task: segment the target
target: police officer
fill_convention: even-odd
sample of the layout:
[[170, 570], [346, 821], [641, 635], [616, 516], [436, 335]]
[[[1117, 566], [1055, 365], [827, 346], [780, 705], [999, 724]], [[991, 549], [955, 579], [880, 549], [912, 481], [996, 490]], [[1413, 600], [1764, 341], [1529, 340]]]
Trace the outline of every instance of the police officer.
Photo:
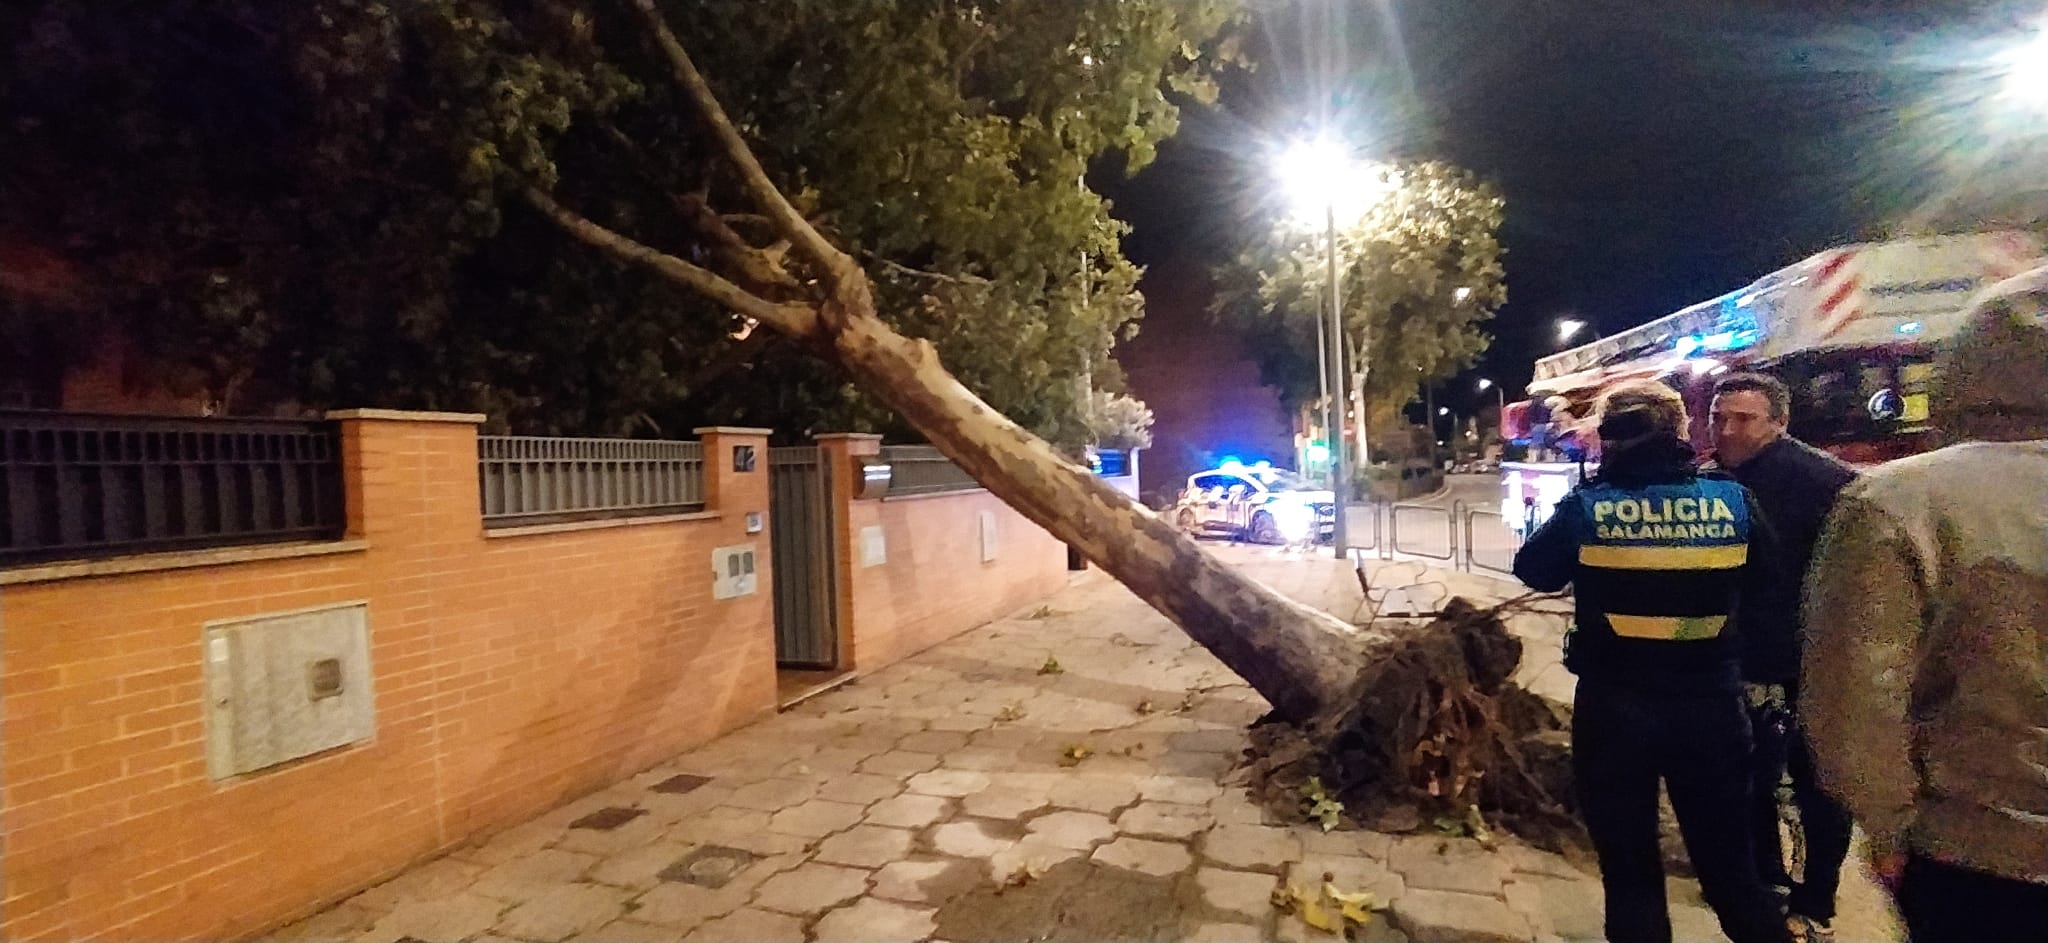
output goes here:
[[[1800, 624], [1797, 598], [1787, 598], [1782, 605], [1745, 605], [1741, 629], [1754, 746], [1752, 831], [1760, 880], [1787, 889], [1787, 917], [1795, 938], [1809, 943], [1827, 943], [1833, 939], [1832, 923], [1842, 868], [1850, 847], [1852, 826], [1848, 813], [1822, 791], [1817, 781], [1806, 740], [1792, 707], [1799, 701]], [[1783, 383], [1767, 375], [1737, 373], [1718, 382], [1709, 422], [1718, 466], [1750, 490], [1774, 526], [1789, 586], [1796, 588], [1805, 577], [1823, 526], [1840, 492], [1856, 478], [1856, 470], [1787, 434], [1791, 399]], [[1788, 770], [1804, 849], [1801, 880], [1795, 883], [1788, 875], [1781, 846], [1778, 789]]]
[[1790, 936], [1770, 894], [1757, 875], [1750, 839], [1750, 729], [1741, 697], [1740, 650], [1731, 623], [1741, 597], [1781, 598], [1774, 543], [1747, 490], [1729, 479], [1696, 475], [1682, 431], [1689, 427], [1679, 394], [1655, 380], [1619, 384], [1602, 399], [1597, 429], [1602, 452], [1598, 474], [1567, 495], [1516, 556], [1513, 572], [1527, 585], [1546, 592], [1574, 586], [1577, 612], [1566, 640], [1565, 665], [1579, 677], [1573, 721], [1573, 761], [1579, 799], [1601, 870], [1606, 900], [1605, 930], [1611, 943], [1670, 943], [1672, 938], [1659, 845], [1658, 782], [1664, 782], [1704, 897], [1733, 943], [1786, 943]]

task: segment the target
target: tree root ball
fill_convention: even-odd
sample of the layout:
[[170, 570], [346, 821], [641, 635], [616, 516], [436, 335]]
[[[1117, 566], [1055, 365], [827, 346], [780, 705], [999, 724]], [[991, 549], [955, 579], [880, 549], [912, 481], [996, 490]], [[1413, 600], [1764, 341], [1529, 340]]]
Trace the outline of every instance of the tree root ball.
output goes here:
[[1353, 686], [1353, 697], [1304, 726], [1266, 718], [1254, 724], [1243, 776], [1255, 799], [1284, 820], [1301, 821], [1312, 814], [1310, 778], [1315, 776], [1323, 794], [1341, 803], [1347, 824], [1402, 832], [1432, 823], [1441, 830], [1483, 835], [1493, 827], [1505, 828], [1537, 846], [1560, 852], [1582, 852], [1586, 846], [1572, 789], [1567, 710], [1554, 707], [1510, 680], [1521, 659], [1522, 642], [1505, 628], [1501, 607], [1482, 609], [1455, 597], [1432, 623], [1377, 646]]

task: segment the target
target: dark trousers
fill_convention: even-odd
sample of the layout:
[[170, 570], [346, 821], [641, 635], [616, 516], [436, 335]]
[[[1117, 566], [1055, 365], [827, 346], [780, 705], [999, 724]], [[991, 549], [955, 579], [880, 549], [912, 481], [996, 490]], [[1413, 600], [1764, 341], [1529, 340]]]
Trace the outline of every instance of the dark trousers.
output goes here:
[[[1796, 704], [1797, 688], [1787, 688], [1785, 704], [1750, 702], [1750, 715], [1755, 746], [1753, 756], [1753, 842], [1757, 857], [1757, 870], [1764, 883], [1790, 887], [1787, 909], [1792, 913], [1824, 921], [1832, 921], [1844, 862], [1848, 855], [1852, 830], [1850, 815], [1820, 789], [1807, 742], [1789, 705]], [[1787, 872], [1779, 825], [1778, 786], [1789, 772], [1793, 802], [1798, 811], [1803, 852], [1802, 880], [1794, 883]]]
[[2040, 943], [2048, 940], [2048, 884], [2037, 884], [2002, 877], [1915, 856], [1909, 859], [1900, 883], [1897, 903], [1912, 943]]
[[1663, 781], [1704, 897], [1733, 943], [1786, 943], [1790, 936], [1777, 907], [1756, 873], [1750, 838], [1750, 735], [1747, 715], [1738, 694], [1692, 695], [1637, 689], [1581, 680], [1577, 690], [1573, 720], [1573, 762], [1581, 805], [1598, 860], [1606, 899], [1605, 928], [1610, 943], [1670, 943], [1672, 936], [1659, 843], [1658, 782]]

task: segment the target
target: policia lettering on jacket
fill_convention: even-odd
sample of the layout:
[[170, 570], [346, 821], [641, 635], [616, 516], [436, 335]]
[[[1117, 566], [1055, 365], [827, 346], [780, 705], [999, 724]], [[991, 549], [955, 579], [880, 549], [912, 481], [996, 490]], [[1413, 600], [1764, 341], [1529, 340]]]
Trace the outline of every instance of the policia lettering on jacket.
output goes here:
[[1596, 502], [1591, 509], [1597, 538], [1616, 540], [1723, 539], [1735, 537], [1736, 513], [1724, 499], [1684, 496], [1675, 498], [1667, 497], [1654, 504], [1648, 499], [1624, 499]]

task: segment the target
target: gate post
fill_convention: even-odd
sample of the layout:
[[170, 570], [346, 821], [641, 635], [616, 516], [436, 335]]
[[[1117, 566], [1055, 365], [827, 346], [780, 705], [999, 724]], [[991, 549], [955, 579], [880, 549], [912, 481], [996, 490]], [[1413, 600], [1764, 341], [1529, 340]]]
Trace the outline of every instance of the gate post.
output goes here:
[[858, 468], [858, 460], [880, 455], [883, 436], [863, 433], [828, 433], [815, 435], [824, 471], [830, 483], [830, 516], [834, 564], [833, 585], [841, 670], [853, 670], [859, 666], [858, 631], [854, 593], [856, 571], [861, 567], [859, 538], [864, 527], [880, 526], [880, 513], [875, 501], [858, 499], [864, 484]]
[[771, 430], [754, 428], [714, 426], [697, 428], [692, 431], [700, 438], [702, 451], [705, 509], [717, 512], [743, 524], [747, 513], [767, 514], [769, 501], [768, 470], [768, 437]]

